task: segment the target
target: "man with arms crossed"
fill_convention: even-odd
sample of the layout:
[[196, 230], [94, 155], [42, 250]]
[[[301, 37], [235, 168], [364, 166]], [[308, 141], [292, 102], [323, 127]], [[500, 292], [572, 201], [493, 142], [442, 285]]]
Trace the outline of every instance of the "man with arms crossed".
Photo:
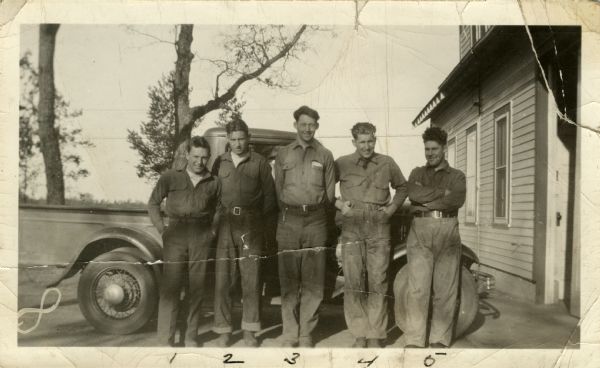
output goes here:
[[304, 105], [294, 112], [294, 126], [299, 134], [294, 142], [279, 150], [275, 163], [275, 180], [277, 193], [280, 204], [280, 212], [276, 236], [279, 249], [278, 258], [282, 300], [283, 346], [295, 346], [298, 342], [301, 347], [313, 347], [312, 332], [318, 322], [318, 310], [323, 299], [326, 256], [325, 248], [328, 236], [327, 213], [335, 201], [335, 176], [333, 155], [313, 137], [318, 127], [319, 113]]
[[447, 133], [438, 127], [430, 127], [422, 135], [425, 149], [426, 165], [414, 169], [409, 176], [408, 195], [412, 205], [411, 210], [414, 216], [407, 239], [407, 250], [409, 278], [406, 305], [406, 347], [425, 347], [430, 294], [433, 290], [431, 323], [429, 339], [432, 348], [443, 348], [451, 345], [456, 303], [459, 286], [461, 247], [457, 216], [458, 211], [465, 201], [466, 183], [464, 174], [460, 171], [450, 167], [445, 158], [447, 139]]
[[[376, 127], [368, 122], [356, 123], [351, 130], [356, 151], [352, 154], [340, 157], [336, 162], [337, 177], [340, 182], [341, 200], [337, 200], [336, 207], [341, 210], [343, 217], [342, 231], [340, 245], [345, 282], [344, 299], [344, 314], [349, 329], [356, 339], [353, 347], [381, 347], [385, 338], [388, 319], [387, 303], [388, 279], [387, 271], [390, 260], [390, 218], [403, 203], [407, 195], [406, 181], [400, 169], [391, 157], [375, 152], [376, 136]], [[396, 192], [390, 203], [390, 184]]]
[[246, 346], [257, 347], [258, 343], [254, 333], [261, 330], [259, 311], [260, 297], [260, 258], [262, 254], [264, 242], [263, 234], [264, 228], [263, 220], [277, 208], [276, 198], [271, 166], [265, 158], [256, 152], [250, 152], [248, 127], [243, 120], [237, 118], [225, 125], [230, 151], [223, 154], [215, 161], [212, 171], [220, 180], [222, 187], [220, 201], [220, 223], [218, 236], [216, 260], [215, 315], [214, 331], [219, 334], [218, 347], [229, 347], [232, 330], [232, 303], [231, 292], [239, 275], [241, 279], [242, 299], [242, 319], [241, 326], [244, 331], [243, 338]]
[[[177, 315], [180, 307], [180, 294], [186, 272], [189, 280], [188, 297], [189, 307], [187, 318], [187, 328], [180, 338], [186, 346], [198, 347], [197, 336], [202, 298], [205, 292], [204, 285], [208, 260], [210, 256], [210, 246], [216, 234], [212, 226], [220, 188], [219, 182], [208, 170], [206, 166], [210, 156], [210, 146], [203, 137], [196, 136], [191, 138], [187, 150], [187, 164], [185, 169], [168, 171], [161, 175], [149, 199], [148, 210], [152, 223], [163, 236], [163, 273], [161, 282], [158, 321], [158, 333], [159, 343], [166, 345], [174, 345]], [[160, 210], [161, 201], [166, 198], [165, 211], [169, 218], [169, 226], [165, 227]]]

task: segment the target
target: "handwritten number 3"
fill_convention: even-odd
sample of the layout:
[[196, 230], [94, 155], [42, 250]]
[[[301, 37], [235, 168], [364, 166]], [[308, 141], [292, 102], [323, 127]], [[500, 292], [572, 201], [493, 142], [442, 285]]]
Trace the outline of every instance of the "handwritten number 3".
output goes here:
[[291, 365], [297, 364], [296, 363], [296, 359], [300, 357], [300, 354], [298, 353], [293, 353], [293, 357], [291, 359], [285, 358], [284, 361]]

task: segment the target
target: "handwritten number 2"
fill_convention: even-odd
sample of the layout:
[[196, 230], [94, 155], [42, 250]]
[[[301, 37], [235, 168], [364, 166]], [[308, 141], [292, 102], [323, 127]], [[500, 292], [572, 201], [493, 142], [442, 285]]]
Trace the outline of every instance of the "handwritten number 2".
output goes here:
[[225, 354], [223, 357], [225, 358], [223, 362], [226, 364], [242, 364], [245, 362], [243, 361], [237, 361], [231, 360], [233, 356], [233, 354], [232, 354], [228, 353], [230, 354]]
[[300, 354], [298, 353], [293, 353], [293, 357], [291, 359], [285, 358], [284, 361], [291, 365], [297, 364], [296, 363], [296, 359], [300, 357]]

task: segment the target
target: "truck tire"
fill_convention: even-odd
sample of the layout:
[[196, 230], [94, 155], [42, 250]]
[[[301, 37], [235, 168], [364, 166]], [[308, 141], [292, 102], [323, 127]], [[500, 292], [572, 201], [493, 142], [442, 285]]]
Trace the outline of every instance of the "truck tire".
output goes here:
[[142, 258], [128, 252], [112, 251], [98, 256], [84, 268], [78, 286], [78, 294], [79, 306], [85, 318], [98, 330], [105, 333], [122, 335], [135, 332], [147, 324], [156, 311], [158, 299], [158, 286], [151, 268], [143, 264]]
[[[455, 326], [454, 338], [462, 335], [472, 324], [477, 314], [479, 303], [476, 283], [472, 274], [468, 269], [462, 266], [460, 300], [460, 304], [457, 318]], [[405, 305], [407, 296], [408, 278], [408, 274], [407, 267], [404, 267], [397, 273], [394, 284], [394, 291], [395, 301], [394, 305], [396, 325], [404, 332], [406, 326], [405, 322], [407, 317]]]

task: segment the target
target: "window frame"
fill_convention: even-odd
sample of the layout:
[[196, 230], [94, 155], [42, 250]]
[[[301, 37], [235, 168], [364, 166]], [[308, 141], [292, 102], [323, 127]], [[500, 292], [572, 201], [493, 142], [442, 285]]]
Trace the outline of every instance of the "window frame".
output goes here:
[[[465, 183], [467, 191], [465, 199], [465, 204], [464, 208], [465, 216], [465, 223], [477, 225], [478, 224], [479, 202], [479, 136], [479, 119], [465, 129], [465, 175], [466, 183]], [[468, 187], [469, 173], [468, 168], [469, 157], [468, 141], [469, 135], [473, 130], [475, 133], [475, 141], [474, 150], [475, 158], [473, 178], [474, 182], [474, 194], [469, 194]], [[469, 195], [473, 195], [472, 199], [474, 203], [474, 214], [471, 216], [468, 215]]]
[[[455, 168], [456, 162], [456, 150], [457, 152], [456, 145], [456, 137], [451, 137], [453, 138], [448, 139], [447, 144], [446, 155], [446, 159], [450, 165], [451, 167]], [[450, 163], [450, 146], [453, 145], [454, 151], [454, 157], [452, 157], [452, 163]]]
[[[512, 197], [511, 188], [512, 174], [511, 176], [512, 164], [512, 101], [509, 101], [493, 112], [493, 135], [494, 139], [493, 166], [494, 169], [493, 174], [494, 179], [493, 184], [493, 223], [500, 225], [510, 226], [511, 220], [511, 201]], [[505, 194], [504, 199], [505, 206], [504, 211], [504, 216], [497, 216], [498, 196], [498, 170], [504, 168], [505, 174], [505, 181], [504, 190]], [[505, 157], [504, 165], [498, 165], [498, 121], [505, 119]]]

